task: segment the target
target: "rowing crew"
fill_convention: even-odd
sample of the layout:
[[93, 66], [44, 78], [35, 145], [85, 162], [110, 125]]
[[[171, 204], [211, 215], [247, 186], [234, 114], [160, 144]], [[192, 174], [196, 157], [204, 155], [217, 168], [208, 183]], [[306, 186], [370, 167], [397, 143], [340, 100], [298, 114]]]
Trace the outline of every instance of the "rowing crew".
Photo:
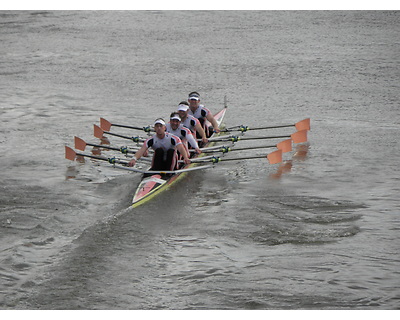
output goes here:
[[[173, 112], [170, 116], [170, 121], [168, 124], [161, 118], [157, 119], [154, 123], [155, 134], [144, 142], [142, 146], [134, 155], [132, 159], [129, 163], [131, 167], [135, 165], [137, 160], [146, 155], [149, 148], [154, 150], [151, 169], [153, 171], [167, 171], [177, 169], [178, 159], [182, 157], [184, 164], [191, 164], [190, 158], [189, 145], [198, 154], [202, 153], [195, 138], [200, 137], [202, 145], [208, 142], [208, 138], [214, 132], [220, 132], [218, 124], [210, 111], [202, 105], [200, 105], [200, 96], [198, 92], [189, 93], [188, 102], [184, 101], [179, 104], [177, 112]], [[207, 119], [213, 125], [209, 129], [205, 125]]]

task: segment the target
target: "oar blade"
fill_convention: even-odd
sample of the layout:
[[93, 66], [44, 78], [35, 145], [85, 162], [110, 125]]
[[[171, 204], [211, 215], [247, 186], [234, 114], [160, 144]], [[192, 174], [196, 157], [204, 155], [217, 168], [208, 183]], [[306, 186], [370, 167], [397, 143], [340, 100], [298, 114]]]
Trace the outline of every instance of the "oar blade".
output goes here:
[[76, 155], [77, 155], [75, 151], [71, 148], [67, 146], [65, 146], [65, 158], [72, 161], [75, 161]]
[[94, 127], [94, 136], [100, 139], [104, 138], [103, 137], [104, 132], [103, 129], [102, 130], [99, 126], [95, 124]]
[[300, 143], [307, 142], [307, 130], [301, 130], [303, 131], [299, 131], [291, 135], [291, 137], [294, 143]]
[[310, 118], [306, 118], [308, 119], [305, 119], [296, 123], [295, 126], [298, 131], [306, 130], [310, 130]]
[[282, 162], [282, 150], [277, 150], [267, 155], [267, 158], [270, 164], [274, 164]]
[[110, 131], [112, 124], [112, 123], [107, 120], [103, 118], [100, 118], [100, 125], [101, 129], [103, 129], [105, 131]]
[[75, 136], [74, 138], [75, 148], [79, 150], [84, 151], [86, 147], [87, 144], [86, 143], [83, 139], [80, 138]]
[[292, 151], [292, 139], [287, 139], [277, 144], [277, 147], [280, 151], [281, 149], [283, 154], [284, 153]]

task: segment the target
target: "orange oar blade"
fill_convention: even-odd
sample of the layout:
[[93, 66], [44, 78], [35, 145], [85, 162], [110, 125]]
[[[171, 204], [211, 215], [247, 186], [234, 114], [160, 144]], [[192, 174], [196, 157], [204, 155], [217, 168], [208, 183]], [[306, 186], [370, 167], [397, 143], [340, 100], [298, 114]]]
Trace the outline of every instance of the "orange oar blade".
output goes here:
[[284, 153], [292, 151], [292, 141], [291, 139], [287, 139], [277, 144], [277, 148], [283, 152]]
[[292, 138], [294, 143], [298, 143], [307, 142], [307, 130], [301, 130], [303, 131], [299, 131], [291, 135]]
[[103, 134], [104, 132], [99, 126], [95, 125], [94, 126], [94, 136], [100, 139], [103, 138]]
[[111, 122], [110, 122], [107, 120], [103, 118], [100, 118], [100, 127], [105, 131], [110, 131], [111, 126], [112, 126]]
[[267, 158], [270, 164], [274, 164], [282, 162], [282, 150], [277, 150], [267, 155]]
[[80, 138], [75, 136], [74, 138], [75, 146], [76, 149], [84, 151], [86, 147], [87, 144], [86, 143], [83, 139]]
[[305, 119], [296, 123], [295, 126], [298, 131], [306, 130], [310, 130], [310, 118], [306, 118], [308, 119]]
[[76, 157], [76, 152], [71, 148], [67, 146], [65, 146], [65, 158], [69, 160], [74, 161]]

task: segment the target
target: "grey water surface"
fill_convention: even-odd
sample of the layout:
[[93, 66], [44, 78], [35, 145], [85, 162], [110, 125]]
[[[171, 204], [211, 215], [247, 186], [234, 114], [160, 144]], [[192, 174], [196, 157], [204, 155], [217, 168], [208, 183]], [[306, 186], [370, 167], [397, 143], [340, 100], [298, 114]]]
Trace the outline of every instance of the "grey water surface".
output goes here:
[[[400, 13], [389, 11], [2, 11], [0, 15], [0, 309], [398, 309], [400, 301], [400, 174], [399, 170], [400, 100]], [[158, 117], [167, 117], [192, 90], [199, 91], [204, 104], [213, 112], [221, 110], [226, 95], [228, 102], [226, 126], [245, 125], [252, 127], [294, 123], [308, 117], [312, 119], [308, 143], [295, 146], [293, 152], [284, 154], [285, 164], [269, 165], [266, 159], [223, 162], [212, 169], [190, 173], [179, 183], [141, 207], [130, 209], [131, 198], [141, 176], [95, 162], [77, 163], [64, 159], [64, 145], [73, 146], [73, 137], [78, 136], [93, 144], [100, 141], [93, 136], [93, 126], [103, 117], [115, 123], [145, 126]], [[246, 136], [291, 134], [295, 128], [247, 132]], [[128, 145], [129, 141], [109, 136], [112, 146]], [[275, 143], [268, 141], [238, 141], [237, 146]], [[239, 154], [267, 154], [271, 149], [262, 149]], [[112, 128], [117, 132], [135, 135], [144, 133]]]

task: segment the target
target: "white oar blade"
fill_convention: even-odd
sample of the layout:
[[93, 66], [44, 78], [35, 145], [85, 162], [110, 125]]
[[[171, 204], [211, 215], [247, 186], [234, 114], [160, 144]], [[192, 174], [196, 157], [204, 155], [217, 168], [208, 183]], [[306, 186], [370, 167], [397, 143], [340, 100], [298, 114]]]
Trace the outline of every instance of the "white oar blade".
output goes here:
[[277, 150], [267, 155], [267, 158], [270, 164], [274, 164], [282, 162], [282, 150]]

